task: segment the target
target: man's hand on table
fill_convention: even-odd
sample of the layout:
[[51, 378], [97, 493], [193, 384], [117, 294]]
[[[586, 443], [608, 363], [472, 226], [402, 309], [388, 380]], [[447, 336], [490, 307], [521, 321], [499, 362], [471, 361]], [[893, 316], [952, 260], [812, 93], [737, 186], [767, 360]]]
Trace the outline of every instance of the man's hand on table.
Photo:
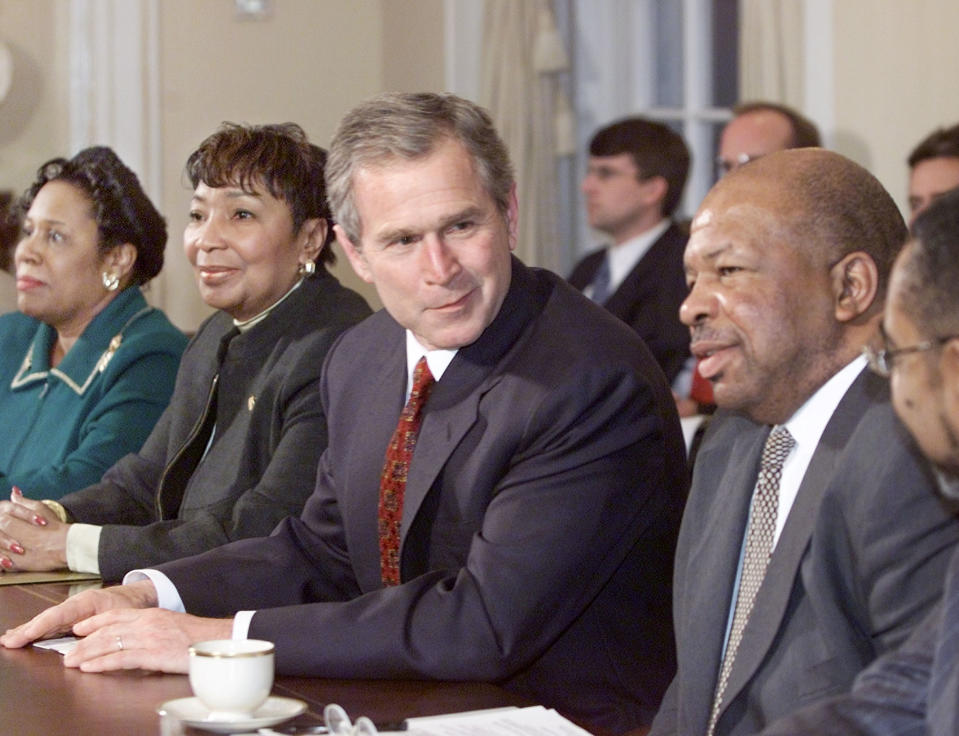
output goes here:
[[232, 620], [202, 618], [155, 608], [157, 601], [156, 590], [148, 579], [130, 584], [83, 592], [40, 613], [30, 621], [0, 636], [0, 645], [11, 648], [21, 647], [35, 640], [71, 632], [82, 638], [74, 649], [64, 656], [64, 665], [88, 672], [100, 672], [122, 669], [144, 669], [167, 672], [184, 673], [188, 672], [188, 647], [194, 642], [212, 639], [229, 639], [232, 634]]
[[8, 501], [0, 501], [0, 571], [42, 571], [66, 568], [66, 540], [69, 524], [60, 521], [49, 507], [41, 502], [24, 497], [18, 488], [14, 487]]

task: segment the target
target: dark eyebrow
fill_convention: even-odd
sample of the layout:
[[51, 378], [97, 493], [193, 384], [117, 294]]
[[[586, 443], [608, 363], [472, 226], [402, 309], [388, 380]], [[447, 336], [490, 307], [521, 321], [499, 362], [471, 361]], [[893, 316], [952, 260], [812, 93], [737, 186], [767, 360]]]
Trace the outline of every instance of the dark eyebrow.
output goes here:
[[[441, 220], [436, 229], [441, 232], [451, 226], [464, 220], [475, 219], [481, 217], [485, 217], [485, 213], [482, 208], [475, 206], [470, 206]], [[419, 235], [420, 232], [406, 228], [396, 228], [398, 229], [386, 230], [376, 235], [375, 242], [382, 243], [390, 243], [402, 238]]]
[[[244, 197], [252, 197], [260, 200], [262, 196], [259, 192], [248, 191], [237, 188], [231, 188], [226, 191], [226, 196], [232, 199], [236, 199]], [[207, 198], [195, 192], [194, 193], [190, 201], [201, 202], [206, 202]]]
[[733, 247], [732, 243], [727, 242], [714, 248], [708, 252], [702, 255], [702, 258], [707, 261], [713, 261], [725, 252], [729, 250]]

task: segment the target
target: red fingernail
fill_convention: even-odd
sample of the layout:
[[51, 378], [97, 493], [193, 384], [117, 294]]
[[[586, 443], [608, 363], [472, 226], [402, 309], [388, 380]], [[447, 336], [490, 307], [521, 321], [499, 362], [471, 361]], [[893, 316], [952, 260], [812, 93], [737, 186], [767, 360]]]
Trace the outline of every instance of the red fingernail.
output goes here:
[[39, 515], [35, 515], [33, 519], [34, 523], [40, 526], [45, 526], [48, 524], [47, 520], [43, 517]]
[[10, 550], [18, 554], [24, 554], [24, 549], [19, 543], [13, 542], [10, 546]]
[[13, 562], [9, 558], [3, 557], [5, 558], [0, 558], [0, 565], [6, 569], [13, 569]]
[[11, 491], [11, 495], [14, 496], [22, 497], [22, 493], [20, 489], [16, 486], [12, 486]]

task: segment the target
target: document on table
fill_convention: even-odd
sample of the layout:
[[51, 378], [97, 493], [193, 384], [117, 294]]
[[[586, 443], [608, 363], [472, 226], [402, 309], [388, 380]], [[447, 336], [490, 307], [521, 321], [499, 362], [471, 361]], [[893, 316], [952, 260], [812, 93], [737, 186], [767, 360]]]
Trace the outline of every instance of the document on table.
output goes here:
[[407, 729], [404, 736], [520, 736], [524, 735], [547, 736], [589, 736], [589, 732], [576, 725], [553, 710], [539, 705], [521, 708], [506, 708], [422, 718], [407, 718]]
[[32, 644], [38, 648], [53, 650], [61, 654], [65, 654], [74, 648], [78, 644], [79, 638], [72, 636], [37, 641]]

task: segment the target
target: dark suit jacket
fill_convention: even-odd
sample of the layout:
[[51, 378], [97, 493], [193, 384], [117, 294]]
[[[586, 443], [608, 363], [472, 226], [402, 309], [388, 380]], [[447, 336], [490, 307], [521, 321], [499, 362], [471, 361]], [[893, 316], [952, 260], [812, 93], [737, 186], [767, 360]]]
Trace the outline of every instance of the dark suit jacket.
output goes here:
[[[926, 466], [890, 407], [887, 382], [865, 370], [850, 387], [830, 420], [809, 465], [758, 594], [727, 686], [716, 735], [755, 733], [771, 721], [808, 703], [849, 689], [856, 674], [875, 657], [899, 645], [939, 598], [948, 559], [959, 536], [957, 525], [937, 497]], [[761, 451], [769, 430], [736, 415], [718, 414], [698, 455], [677, 553], [674, 610], [679, 669], [653, 725], [652, 734], [705, 734], [717, 677], [738, 560]]]
[[189, 440], [204, 411], [217, 363], [216, 356], [221, 336], [233, 327], [232, 317], [220, 311], [204, 322], [184, 353], [171, 401], [139, 453], [127, 455], [108, 471], [99, 483], [63, 497], [62, 502], [74, 521], [103, 525], [97, 557], [103, 578], [117, 581], [129, 570], [194, 554], [240, 538], [266, 536], [283, 517], [300, 513], [315, 477], [315, 465], [326, 443], [326, 423], [319, 391], [321, 365], [336, 336], [371, 313], [361, 296], [342, 286], [323, 268], [313, 277], [306, 280], [263, 320], [231, 341], [220, 372], [215, 436], [207, 454], [193, 472], [183, 477], [167, 470]]
[[329, 445], [320, 462], [316, 488], [299, 519], [285, 520], [269, 539], [240, 542], [160, 568], [173, 580], [189, 612], [217, 617], [256, 608], [249, 635], [276, 642], [277, 669], [281, 673], [335, 677], [391, 677], [495, 681], [587, 721], [620, 731], [649, 721], [674, 670], [669, 591], [674, 545], [685, 490], [684, 449], [670, 391], [646, 349], [627, 328], [549, 272], [528, 269], [514, 259], [511, 287], [498, 315], [475, 343], [460, 350], [428, 398], [407, 484], [401, 531], [401, 585], [386, 589], [381, 585], [377, 530], [378, 486], [386, 447], [405, 399], [405, 332], [384, 310], [344, 335], [331, 352], [324, 370], [323, 395], [329, 421]]
[[900, 648], [882, 657], [860, 674], [851, 693], [818, 703], [777, 722], [762, 732], [764, 736], [794, 736], [800, 734], [835, 736], [866, 734], [878, 736], [955, 736], [959, 731], [959, 551], [953, 557], [946, 579], [943, 601], [926, 618]]
[[[689, 330], [679, 321], [679, 308], [688, 293], [683, 264], [683, 255], [688, 237], [674, 222], [649, 249], [606, 302], [604, 308], [631, 326], [646, 343], [671, 384], [689, 356]], [[591, 283], [599, 266], [605, 257], [606, 249], [601, 249], [585, 257], [575, 268], [569, 278], [571, 284], [581, 290]]]

